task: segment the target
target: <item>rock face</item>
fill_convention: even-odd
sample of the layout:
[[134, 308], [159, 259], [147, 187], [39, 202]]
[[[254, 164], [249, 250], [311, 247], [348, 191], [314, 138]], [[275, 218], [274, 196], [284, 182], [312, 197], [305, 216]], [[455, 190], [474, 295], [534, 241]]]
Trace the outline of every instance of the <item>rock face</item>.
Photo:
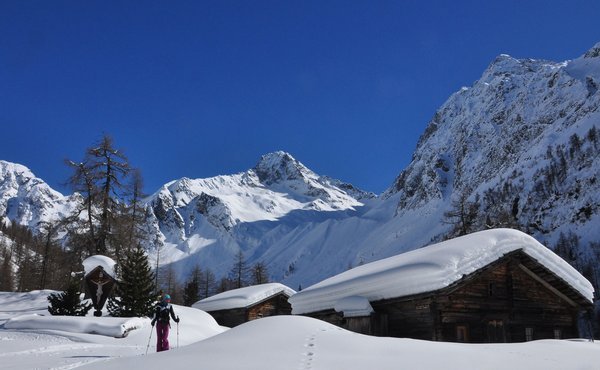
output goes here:
[[74, 201], [77, 197], [66, 197], [54, 190], [42, 180], [38, 178], [26, 167], [21, 165], [0, 160], [0, 222], [14, 222], [22, 225], [26, 225], [33, 229], [37, 228], [39, 223], [62, 217], [64, 216], [69, 209], [69, 204]]
[[436, 113], [420, 139], [411, 164], [399, 176], [387, 194], [401, 193], [400, 208], [417, 206], [433, 198], [440, 198], [450, 190], [461, 190], [466, 186], [475, 187], [489, 182], [500, 174], [506, 178], [514, 170], [526, 170], [539, 161], [545, 161], [548, 146], [566, 145], [573, 134], [578, 134], [582, 139], [596, 122], [600, 97], [591, 86], [600, 81], [600, 57], [586, 57], [594, 55], [597, 47], [581, 58], [569, 62], [559, 63], [537, 60], [518, 60], [506, 55], [501, 55], [490, 65], [481, 78], [471, 88], [463, 88], [452, 96]]
[[[598, 235], [588, 238], [591, 227], [590, 221], [599, 213], [598, 204], [600, 161], [596, 134], [600, 121], [600, 97], [597, 87], [600, 82], [600, 43], [576, 60], [559, 63], [531, 59], [519, 60], [506, 55], [498, 56], [471, 88], [463, 88], [452, 96], [436, 113], [421, 137], [411, 163], [397, 178], [392, 187], [382, 196], [387, 199], [396, 194], [398, 199], [397, 211], [399, 215], [407, 210], [422, 207], [436, 200], [450, 200], [451, 196], [462, 193], [472, 200], [479, 194], [482, 211], [494, 211], [482, 215], [493, 219], [500, 202], [513, 213], [523, 227], [530, 227], [532, 233], [541, 238], [555, 239], [558, 232], [578, 229], [577, 233], [586, 241], [598, 240]], [[500, 199], [491, 199], [493, 194]]]
[[[561, 63], [529, 59], [516, 59], [504, 54], [497, 57], [474, 84], [455, 93], [434, 114], [419, 141], [411, 162], [379, 198], [344, 182], [316, 174], [286, 152], [265, 154], [252, 169], [238, 174], [201, 179], [183, 178], [166, 184], [147, 199], [148, 253], [162, 264], [172, 264], [183, 280], [197, 263], [221, 276], [226, 276], [238, 251], [242, 251], [248, 263], [262, 262], [268, 266], [272, 278], [293, 287], [306, 286], [356, 265], [387, 257], [437, 241], [450, 234], [454, 227], [445, 214], [467, 204], [474, 217], [472, 228], [513, 227], [524, 231], [552, 247], [566, 235], [577, 244], [574, 255], [597, 260], [600, 249], [600, 165], [598, 130], [600, 123], [600, 43], [579, 58]], [[0, 217], [35, 227], [38, 221], [60, 216], [77, 197], [67, 198], [52, 190], [23, 166], [0, 162]]]

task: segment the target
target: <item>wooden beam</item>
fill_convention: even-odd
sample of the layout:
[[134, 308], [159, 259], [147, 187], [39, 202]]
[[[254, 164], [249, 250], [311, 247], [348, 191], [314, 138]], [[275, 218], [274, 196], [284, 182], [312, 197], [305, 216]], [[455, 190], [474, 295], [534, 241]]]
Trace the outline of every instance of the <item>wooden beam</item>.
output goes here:
[[530, 276], [535, 280], [539, 282], [545, 287], [549, 290], [551, 291], [559, 297], [564, 300], [572, 306], [577, 307], [576, 303], [547, 282], [532, 271], [530, 270], [522, 264], [517, 265], [526, 273]]

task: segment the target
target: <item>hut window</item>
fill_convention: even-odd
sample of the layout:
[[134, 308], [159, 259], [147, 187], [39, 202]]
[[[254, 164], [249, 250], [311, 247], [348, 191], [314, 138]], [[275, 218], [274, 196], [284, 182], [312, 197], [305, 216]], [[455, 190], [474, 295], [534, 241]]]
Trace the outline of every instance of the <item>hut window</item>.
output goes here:
[[561, 334], [562, 334], [560, 329], [554, 329], [554, 339], [561, 339]]
[[533, 328], [529, 327], [525, 328], [525, 333], [526, 341], [532, 341], [533, 339]]
[[464, 325], [458, 325], [456, 328], [456, 336], [457, 342], [468, 342], [468, 331], [466, 326]]
[[488, 287], [488, 296], [492, 297], [493, 295], [494, 297], [495, 293], [496, 287], [494, 282], [489, 282]]

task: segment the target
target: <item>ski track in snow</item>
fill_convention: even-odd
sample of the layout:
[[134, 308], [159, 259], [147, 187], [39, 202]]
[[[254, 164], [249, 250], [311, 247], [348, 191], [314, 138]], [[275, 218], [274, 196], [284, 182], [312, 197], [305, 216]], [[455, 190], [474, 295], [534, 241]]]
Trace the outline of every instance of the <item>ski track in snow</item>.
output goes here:
[[[32, 368], [39, 369], [39, 358], [44, 356], [45, 362], [43, 369], [62, 370], [72, 369], [100, 361], [105, 361], [116, 357], [107, 354], [107, 347], [113, 347], [112, 354], [116, 350], [123, 356], [129, 355], [133, 352], [143, 353], [142, 348], [138, 346], [109, 346], [101, 344], [74, 342], [65, 337], [35, 333], [30, 333], [3, 331], [0, 336], [3, 352], [0, 352], [0, 361], [2, 369], [12, 369], [23, 368], [23, 364], [31, 364]], [[31, 343], [31, 348], [17, 351], [11, 350], [10, 344], [17, 341], [21, 343], [26, 342]]]

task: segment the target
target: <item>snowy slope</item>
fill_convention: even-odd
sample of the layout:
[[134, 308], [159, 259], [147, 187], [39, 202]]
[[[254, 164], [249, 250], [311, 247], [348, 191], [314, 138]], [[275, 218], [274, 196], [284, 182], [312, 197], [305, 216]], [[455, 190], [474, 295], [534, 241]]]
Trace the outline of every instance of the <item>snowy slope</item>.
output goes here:
[[[0, 293], [0, 360], [2, 369], [18, 370], [41, 369], [201, 369], [213, 370], [218, 369], [333, 369], [356, 370], [368, 368], [385, 369], [398, 369], [400, 362], [403, 368], [429, 370], [479, 369], [494, 370], [592, 370], [597, 369], [597, 360], [600, 356], [600, 343], [580, 340], [549, 340], [510, 344], [466, 344], [434, 342], [397, 338], [380, 338], [356, 334], [312, 318], [292, 316], [271, 317], [252, 321], [229, 330], [218, 326], [212, 317], [201, 310], [175, 305], [174, 309], [181, 318], [179, 325], [172, 328], [169, 338], [172, 350], [159, 353], [155, 352], [155, 336], [148, 318], [123, 319], [103, 317], [51, 317], [44, 311], [47, 304], [46, 297], [51, 291], [37, 291], [28, 293]], [[118, 332], [123, 321], [132, 328], [125, 338], [116, 338], [111, 333]], [[12, 329], [3, 325], [10, 318]], [[88, 331], [94, 327], [101, 330], [93, 334]]]

